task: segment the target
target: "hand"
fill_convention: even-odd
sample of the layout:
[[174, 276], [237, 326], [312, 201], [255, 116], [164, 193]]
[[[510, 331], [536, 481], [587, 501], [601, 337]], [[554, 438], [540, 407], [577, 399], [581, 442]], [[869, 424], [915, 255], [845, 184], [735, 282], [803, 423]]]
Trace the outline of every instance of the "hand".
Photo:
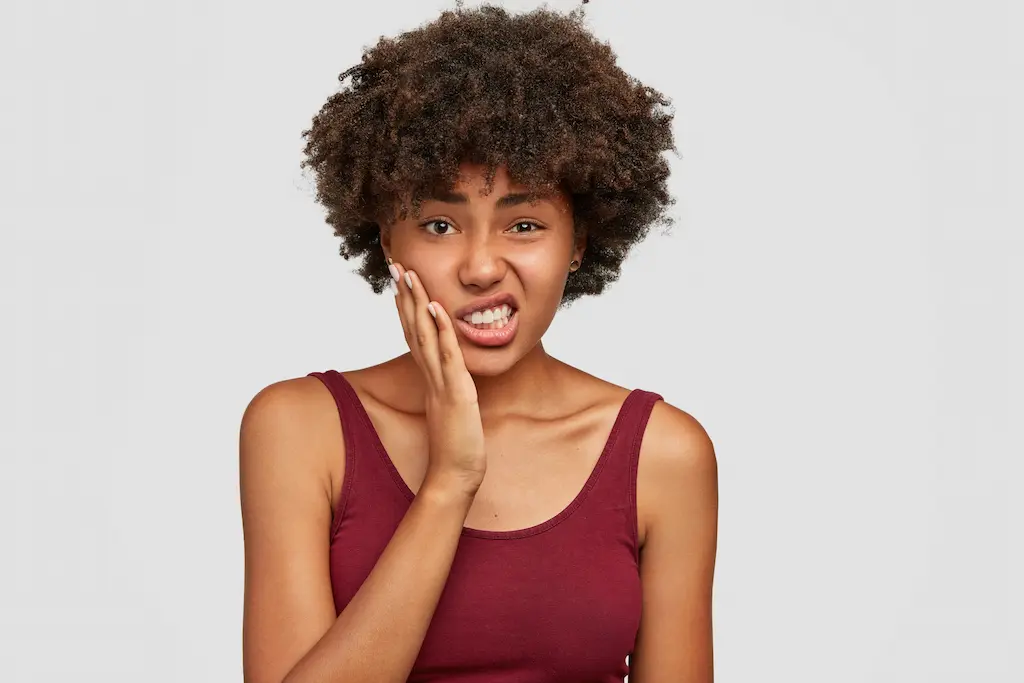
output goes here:
[[390, 268], [397, 290], [396, 303], [407, 344], [426, 381], [426, 416], [429, 449], [426, 481], [463, 486], [474, 496], [482, 481], [486, 470], [486, 459], [483, 430], [475, 384], [465, 365], [452, 320], [438, 302], [431, 302], [416, 274], [395, 263]]

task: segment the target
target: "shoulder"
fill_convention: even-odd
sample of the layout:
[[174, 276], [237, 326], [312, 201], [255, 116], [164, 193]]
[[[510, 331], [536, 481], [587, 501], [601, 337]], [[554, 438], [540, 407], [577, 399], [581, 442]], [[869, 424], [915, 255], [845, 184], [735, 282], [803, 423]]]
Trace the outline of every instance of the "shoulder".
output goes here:
[[699, 421], [687, 412], [664, 401], [655, 401], [641, 444], [637, 476], [637, 496], [643, 507], [643, 539], [659, 523], [666, 524], [681, 516], [711, 513], [717, 508], [717, 459], [712, 439]]
[[341, 427], [333, 397], [325, 385], [315, 377], [300, 377], [276, 382], [259, 390], [246, 406], [241, 419], [239, 446], [241, 477], [262, 473], [276, 477], [313, 477], [328, 486], [333, 472], [332, 455], [336, 455], [341, 438]]
[[716, 468], [716, 459], [713, 443], [708, 433], [697, 419], [687, 412], [663, 400], [654, 403], [644, 436], [641, 451], [641, 457], [648, 469], [663, 475], [671, 475], [676, 477], [705, 472]]
[[334, 402], [330, 392], [321, 380], [315, 377], [308, 376], [283, 380], [271, 384], [258, 391], [248, 403], [242, 417], [242, 431], [259, 432], [298, 431], [309, 426], [318, 421]]

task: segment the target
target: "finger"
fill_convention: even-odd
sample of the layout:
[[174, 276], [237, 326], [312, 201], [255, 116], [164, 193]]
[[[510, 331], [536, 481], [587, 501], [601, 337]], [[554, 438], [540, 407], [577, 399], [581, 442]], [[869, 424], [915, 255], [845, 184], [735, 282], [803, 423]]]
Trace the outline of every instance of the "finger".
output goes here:
[[399, 273], [399, 277], [396, 284], [398, 291], [398, 299], [402, 312], [405, 317], [406, 322], [410, 324], [410, 330], [414, 322], [414, 316], [415, 304], [411, 289], [408, 284], [410, 277], [407, 270], [401, 264], [395, 264]]
[[464, 357], [461, 349], [453, 322], [445, 309], [438, 302], [434, 301], [430, 303], [436, 315], [436, 325], [438, 329], [438, 356], [443, 380], [447, 391], [457, 398], [476, 400], [476, 393], [475, 384], [465, 365]]
[[[435, 380], [430, 374], [427, 368], [423, 349], [417, 340], [417, 328], [414, 297], [411, 290], [407, 284], [406, 278], [407, 272], [404, 267], [396, 263], [394, 266], [399, 277], [395, 284], [396, 292], [396, 304], [406, 343], [415, 362], [420, 368], [426, 380], [434, 384]], [[439, 376], [437, 382], [443, 381]]]
[[403, 280], [404, 270], [400, 264], [396, 263], [390, 265], [389, 270], [391, 270], [393, 278], [393, 284], [392, 288], [395, 295], [395, 302], [403, 332], [406, 341], [412, 351], [413, 342], [414, 324], [407, 312], [411, 312], [411, 307], [407, 305], [405, 299], [410, 296], [408, 289], [404, 287]]
[[430, 370], [425, 355], [425, 350], [418, 340], [416, 302], [408, 282], [413, 282], [412, 276], [400, 263], [393, 263], [394, 272], [398, 275], [396, 285], [396, 303], [406, 342], [411, 354], [423, 373], [426, 380], [439, 388], [443, 386], [443, 379], [440, 374], [434, 375]]
[[434, 319], [427, 309], [429, 298], [420, 280], [414, 271], [406, 271], [403, 281], [406, 286], [411, 285], [411, 290], [414, 309], [413, 314], [415, 322], [415, 343], [419, 346], [425, 371], [429, 373], [430, 379], [438, 388], [444, 387], [444, 378], [441, 368], [438, 345], [438, 330]]

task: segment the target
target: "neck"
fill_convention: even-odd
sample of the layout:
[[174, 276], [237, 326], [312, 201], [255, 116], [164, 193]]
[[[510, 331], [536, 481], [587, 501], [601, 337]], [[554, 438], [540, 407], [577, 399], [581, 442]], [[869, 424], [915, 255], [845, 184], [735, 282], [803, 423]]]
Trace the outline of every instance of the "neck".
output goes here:
[[[495, 375], [474, 375], [481, 417], [484, 422], [496, 422], [507, 416], [522, 415], [536, 416], [548, 412], [548, 407], [556, 411], [562, 397], [559, 387], [565, 383], [561, 380], [567, 375], [568, 366], [547, 354], [541, 343], [539, 343], [506, 372]], [[407, 379], [399, 384], [407, 389], [391, 399], [398, 405], [408, 412], [422, 412], [424, 407], [422, 375], [411, 354], [407, 353], [394, 360], [399, 362]], [[407, 391], [412, 387], [419, 387], [419, 391]]]
[[511, 415], [534, 415], [544, 412], [545, 408], [557, 402], [560, 395], [558, 389], [566, 367], [563, 363], [547, 354], [542, 343], [538, 343], [512, 367], [502, 374], [487, 376], [474, 375], [482, 421], [487, 422]]

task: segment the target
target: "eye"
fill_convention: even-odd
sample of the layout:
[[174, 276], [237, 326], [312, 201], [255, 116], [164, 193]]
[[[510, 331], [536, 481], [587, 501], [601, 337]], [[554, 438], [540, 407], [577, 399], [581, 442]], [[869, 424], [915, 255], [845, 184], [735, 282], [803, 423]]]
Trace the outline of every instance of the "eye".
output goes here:
[[[544, 229], [544, 227], [532, 222], [528, 221], [521, 221], [513, 225], [512, 231], [517, 234], [521, 234], [525, 233], [536, 232]], [[522, 226], [533, 226], [536, 230], [523, 230], [522, 231], [514, 229]]]
[[[432, 220], [421, 224], [421, 228], [425, 229], [428, 234], [436, 236], [445, 236], [452, 233], [454, 230], [453, 226], [448, 221], [442, 220]], [[447, 232], [443, 231], [439, 233], [431, 231], [428, 226], [432, 226], [430, 225], [444, 226], [444, 229], [447, 229]]]

